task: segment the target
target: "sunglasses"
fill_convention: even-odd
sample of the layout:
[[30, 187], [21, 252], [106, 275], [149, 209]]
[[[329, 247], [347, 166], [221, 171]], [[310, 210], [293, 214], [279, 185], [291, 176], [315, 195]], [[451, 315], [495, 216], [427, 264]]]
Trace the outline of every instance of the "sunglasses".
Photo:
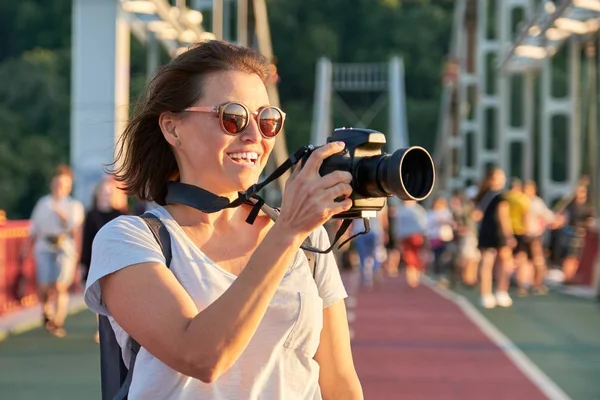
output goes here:
[[215, 107], [205, 106], [196, 106], [183, 109], [187, 112], [200, 112], [215, 113], [220, 123], [222, 130], [229, 135], [239, 135], [248, 127], [250, 119], [251, 114], [257, 123], [260, 133], [266, 138], [273, 138], [280, 132], [283, 126], [286, 114], [280, 109], [274, 106], [264, 106], [251, 113], [247, 107], [243, 104], [235, 102], [231, 102]]

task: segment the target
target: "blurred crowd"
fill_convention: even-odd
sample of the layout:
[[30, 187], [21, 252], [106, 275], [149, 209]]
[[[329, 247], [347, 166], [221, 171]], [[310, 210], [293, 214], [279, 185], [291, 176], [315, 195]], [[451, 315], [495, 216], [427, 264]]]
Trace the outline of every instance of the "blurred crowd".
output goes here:
[[[509, 183], [503, 170], [495, 167], [489, 171], [479, 186], [456, 191], [448, 196], [436, 196], [428, 209], [414, 201], [397, 202], [393, 198], [376, 218], [370, 218], [370, 232], [357, 236], [337, 252], [338, 261], [344, 269], [357, 269], [361, 286], [368, 289], [376, 288], [385, 275], [395, 277], [401, 268], [405, 270], [407, 284], [411, 287], [419, 287], [424, 273], [442, 287], [450, 287], [458, 284], [479, 288], [481, 307], [511, 307], [514, 296], [543, 295], [547, 293], [549, 284], [570, 285], [578, 270], [587, 232], [595, 229], [595, 210], [588, 198], [589, 181], [584, 176], [572, 193], [568, 193], [551, 208], [538, 195], [536, 182], [512, 178]], [[349, 236], [365, 231], [363, 220], [355, 220]], [[332, 220], [328, 228], [334, 234], [340, 222]]]
[[[588, 181], [583, 178], [572, 194], [567, 195], [551, 209], [538, 195], [535, 182], [512, 178], [506, 190], [507, 178], [501, 169], [495, 168], [490, 170], [480, 186], [457, 191], [450, 196], [436, 196], [428, 209], [414, 201], [391, 199], [377, 217], [369, 219], [369, 229], [366, 234], [363, 219], [355, 220], [343, 239], [356, 236], [335, 253], [341, 268], [358, 270], [359, 285], [370, 290], [380, 284], [384, 276], [397, 277], [401, 268], [405, 270], [407, 284], [413, 288], [419, 286], [425, 273], [443, 288], [460, 284], [470, 287], [478, 286], [481, 294], [481, 306], [487, 308], [512, 306], [512, 296], [540, 295], [547, 294], [549, 277], [561, 284], [570, 284], [577, 273], [587, 231], [595, 229], [595, 210], [588, 198]], [[93, 238], [103, 225], [122, 214], [141, 214], [149, 207], [143, 203], [131, 203], [112, 178], [106, 177], [96, 187], [88, 209], [70, 196], [74, 176], [68, 166], [60, 165], [52, 179], [50, 193], [38, 200], [31, 216], [31, 240], [23, 249], [23, 258], [32, 253], [35, 259], [38, 295], [43, 307], [43, 322], [48, 332], [59, 337], [65, 336], [64, 322], [67, 314], [69, 287], [84, 285], [90, 263]], [[333, 237], [342, 222], [333, 218], [327, 227]]]

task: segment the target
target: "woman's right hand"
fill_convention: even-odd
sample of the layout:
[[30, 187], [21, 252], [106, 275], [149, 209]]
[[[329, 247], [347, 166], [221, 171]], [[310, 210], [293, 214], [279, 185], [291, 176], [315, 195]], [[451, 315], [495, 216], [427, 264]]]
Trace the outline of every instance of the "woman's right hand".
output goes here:
[[[306, 236], [330, 219], [334, 215], [348, 210], [352, 205], [352, 200], [347, 198], [352, 192], [351, 182], [352, 174], [346, 171], [335, 171], [324, 176], [319, 175], [319, 170], [324, 160], [332, 155], [341, 152], [344, 148], [344, 142], [333, 142], [320, 147], [310, 155], [303, 167], [298, 167], [286, 183], [282, 201], [281, 212], [277, 220], [277, 225], [284, 227], [292, 233]], [[344, 197], [343, 201], [334, 201], [339, 197]]]

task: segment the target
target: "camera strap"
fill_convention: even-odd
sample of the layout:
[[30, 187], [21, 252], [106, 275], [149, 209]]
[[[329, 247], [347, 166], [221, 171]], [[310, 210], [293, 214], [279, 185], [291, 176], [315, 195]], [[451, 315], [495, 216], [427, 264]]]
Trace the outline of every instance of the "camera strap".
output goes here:
[[[293, 166], [310, 155], [314, 148], [311, 144], [300, 148], [263, 181], [253, 185], [244, 192], [239, 192], [237, 198], [231, 202], [227, 197], [220, 196], [196, 186], [174, 181], [168, 182], [167, 187], [166, 204], [179, 204], [189, 206], [205, 213], [213, 213], [228, 208], [234, 208], [244, 204], [253, 206], [245, 222], [252, 225], [263, 207], [269, 207], [263, 198], [257, 194], [261, 190], [267, 185], [278, 178]], [[352, 223], [353, 219], [344, 219], [329, 248], [324, 250], [308, 245], [300, 246], [304, 250], [324, 254], [330, 252]], [[359, 235], [368, 233], [370, 229], [368, 219], [364, 218], [365, 230], [352, 236], [341, 243], [338, 248]]]

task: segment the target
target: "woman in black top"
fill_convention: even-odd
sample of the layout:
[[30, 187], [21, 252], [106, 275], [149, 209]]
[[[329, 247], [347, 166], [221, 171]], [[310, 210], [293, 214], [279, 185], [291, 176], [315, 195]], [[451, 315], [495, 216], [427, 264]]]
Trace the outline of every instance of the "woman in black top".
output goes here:
[[83, 280], [86, 282], [91, 260], [92, 243], [98, 231], [107, 223], [118, 216], [122, 215], [122, 212], [114, 208], [112, 200], [114, 195], [115, 185], [113, 179], [106, 179], [99, 183], [94, 192], [91, 209], [87, 212], [84, 222], [80, 263], [82, 267]]
[[[476, 209], [474, 213], [474, 218], [479, 221], [478, 245], [481, 252], [480, 279], [481, 303], [484, 308], [492, 308], [496, 306], [507, 307], [512, 306], [512, 300], [508, 294], [509, 278], [512, 262], [512, 249], [516, 243], [513, 234], [510, 222], [508, 204], [504, 197], [503, 189], [506, 183], [505, 173], [499, 168], [493, 168], [488, 173], [483, 182], [479, 192], [475, 199]], [[493, 271], [496, 260], [498, 258], [496, 295], [492, 295]]]
[[[115, 184], [112, 179], [105, 179], [99, 183], [94, 192], [91, 209], [86, 214], [83, 225], [82, 246], [80, 261], [80, 267], [84, 284], [86, 282], [91, 262], [92, 244], [95, 237], [99, 230], [107, 223], [123, 213], [117, 209], [113, 207]], [[97, 331], [93, 339], [99, 343], [99, 335]]]

